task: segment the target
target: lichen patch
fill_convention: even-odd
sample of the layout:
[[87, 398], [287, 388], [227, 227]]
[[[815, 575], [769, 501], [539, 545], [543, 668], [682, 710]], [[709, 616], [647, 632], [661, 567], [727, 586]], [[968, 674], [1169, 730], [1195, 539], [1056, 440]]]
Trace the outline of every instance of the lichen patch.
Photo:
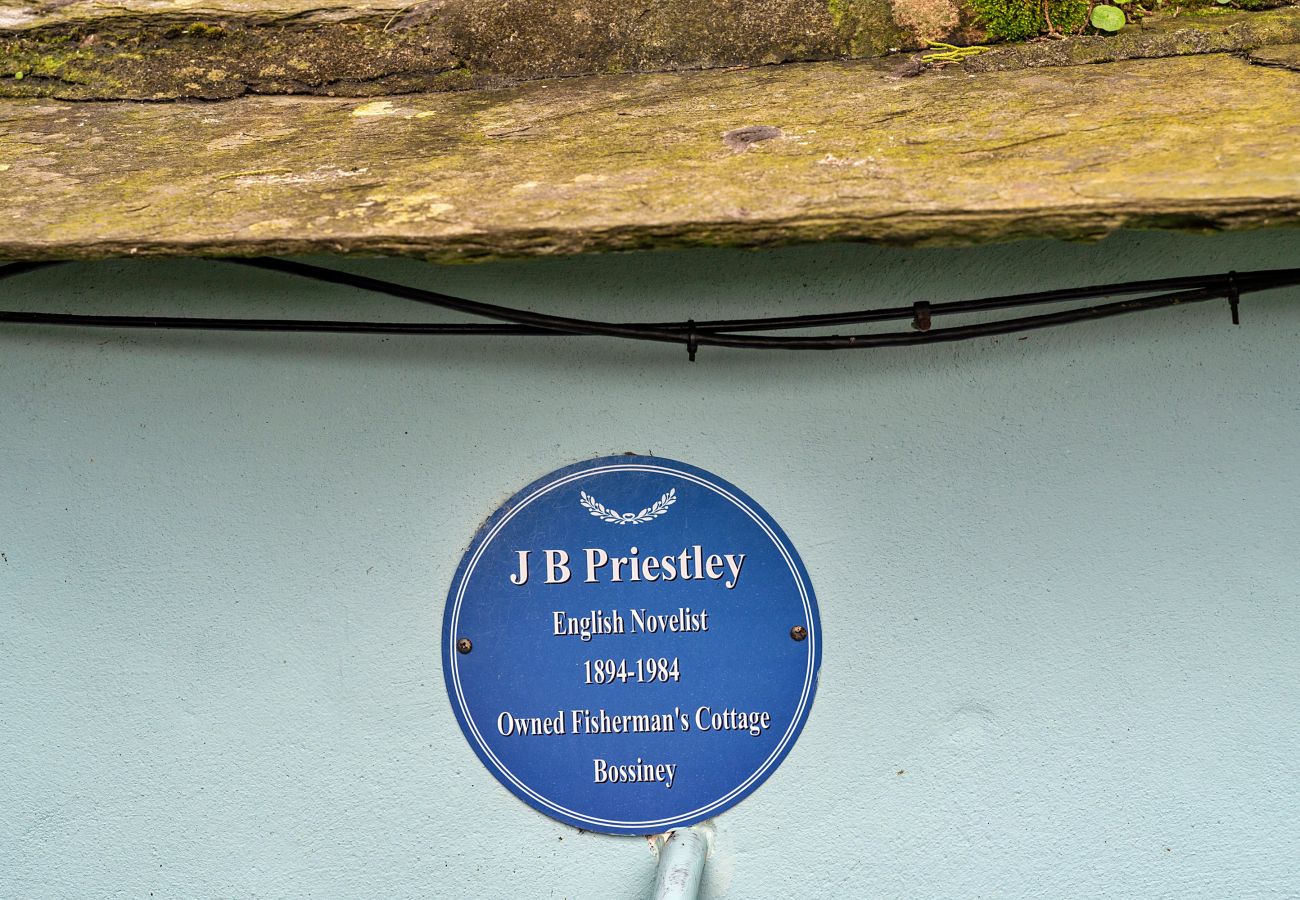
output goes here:
[[252, 173], [236, 176], [234, 180], [237, 185], [281, 185], [312, 184], [356, 177], [369, 171], [368, 167], [348, 169], [336, 167], [323, 167], [307, 172], [274, 172]]
[[355, 117], [372, 117], [389, 115], [394, 112], [394, 105], [392, 101], [373, 101], [356, 106], [350, 114]]
[[960, 23], [960, 10], [952, 0], [891, 0], [894, 17], [898, 24], [909, 30], [919, 42], [927, 42], [940, 40], [950, 36]]

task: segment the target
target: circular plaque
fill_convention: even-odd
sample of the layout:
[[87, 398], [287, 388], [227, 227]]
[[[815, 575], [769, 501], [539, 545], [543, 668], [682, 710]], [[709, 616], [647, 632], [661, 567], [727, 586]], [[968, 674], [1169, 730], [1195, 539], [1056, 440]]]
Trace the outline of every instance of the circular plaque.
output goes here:
[[477, 532], [454, 577], [443, 618], [443, 668], [451, 705], [467, 739], [488, 770], [518, 798], [554, 818], [588, 830], [620, 834], [655, 834], [714, 816], [742, 800], [775, 771], [795, 742], [813, 702], [821, 653], [820, 618], [809, 577], [784, 532], [750, 497], [717, 476], [678, 461], [628, 455], [595, 459], [558, 470], [526, 487], [500, 507]]

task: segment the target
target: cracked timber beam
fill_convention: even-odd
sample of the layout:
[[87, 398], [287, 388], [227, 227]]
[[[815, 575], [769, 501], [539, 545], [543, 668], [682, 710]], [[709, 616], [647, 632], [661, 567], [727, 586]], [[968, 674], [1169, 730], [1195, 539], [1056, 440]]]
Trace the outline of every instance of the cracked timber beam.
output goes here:
[[1237, 55], [1214, 54], [969, 74], [957, 66], [900, 78], [888, 61], [830, 62], [720, 71], [542, 80], [500, 89], [373, 98], [247, 97], [219, 103], [78, 103], [45, 99], [0, 99], [0, 255], [12, 258], [82, 258], [138, 254], [196, 255], [331, 252], [398, 253], [448, 260], [694, 245], [768, 245], [787, 242], [853, 239], [899, 244], [963, 244], [1031, 237], [1096, 238], [1122, 226], [1212, 230], [1300, 224], [1300, 73], [1287, 66], [1297, 57], [1285, 49], [1259, 51], [1259, 64]]

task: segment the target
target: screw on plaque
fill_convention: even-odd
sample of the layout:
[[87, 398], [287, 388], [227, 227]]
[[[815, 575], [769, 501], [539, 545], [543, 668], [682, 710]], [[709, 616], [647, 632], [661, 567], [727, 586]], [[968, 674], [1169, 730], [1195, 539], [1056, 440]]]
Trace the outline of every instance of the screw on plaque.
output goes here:
[[473, 648], [473, 645], [471, 640], [467, 638], [460, 638], [456, 643], [457, 650], [462, 654], [467, 654], [471, 652]]
[[801, 625], [797, 625], [791, 628], [790, 633], [791, 638], [797, 642], [800, 642], [806, 639], [808, 635], [807, 629]]

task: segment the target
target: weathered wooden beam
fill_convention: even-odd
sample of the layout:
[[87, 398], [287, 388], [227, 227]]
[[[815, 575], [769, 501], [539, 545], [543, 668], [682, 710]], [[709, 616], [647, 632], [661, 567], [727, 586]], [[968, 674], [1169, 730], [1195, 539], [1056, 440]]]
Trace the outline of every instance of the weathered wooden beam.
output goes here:
[[[311, 93], [358, 96], [484, 86], [539, 77], [707, 68], [882, 53], [892, 46], [919, 46], [893, 22], [891, 0], [521, 0], [372, 0], [351, 6], [327, 0], [325, 7], [300, 0], [203, 0], [197, 3], [132, 0], [45, 5], [19, 0], [0, 0], [0, 21], [10, 69], [27, 66], [25, 78], [0, 83], [8, 96], [53, 96], [71, 99], [220, 99], [248, 93]], [[955, 11], [958, 0], [898, 0], [946, 5]], [[956, 12], [941, 34], [957, 34]]]
[[960, 244], [1034, 237], [1095, 238], [1121, 227], [1219, 230], [1300, 223], [1300, 73], [1225, 54], [971, 75], [956, 67], [901, 79], [880, 62], [834, 62], [730, 71], [538, 81], [507, 89], [358, 100], [252, 96], [222, 103], [74, 103], [45, 100], [0, 100], [0, 254], [10, 258], [73, 258], [128, 254], [402, 253], [447, 260], [687, 245], [769, 245], [783, 242], [855, 239], [902, 244]]
[[[1047, 27], [1047, 9], [1056, 28], [1074, 32], [1084, 28], [1089, 0], [547, 0], [424, 0], [370, 0], [355, 4], [299, 0], [0, 0], [0, 97], [52, 97], [58, 99], [225, 99], [251, 93], [369, 96], [493, 86], [542, 77], [700, 69], [794, 61], [880, 56], [896, 50], [916, 50], [934, 39], [965, 44], [1012, 34], [1023, 37]], [[1229, 50], [1300, 41], [1300, 17], [1295, 9], [1269, 13], [1240, 13], [1209, 0], [1155, 0], [1170, 9], [1112, 37], [1022, 45], [1012, 63], [1016, 66]], [[1281, 4], [1287, 0], [1233, 0], [1254, 7]]]

